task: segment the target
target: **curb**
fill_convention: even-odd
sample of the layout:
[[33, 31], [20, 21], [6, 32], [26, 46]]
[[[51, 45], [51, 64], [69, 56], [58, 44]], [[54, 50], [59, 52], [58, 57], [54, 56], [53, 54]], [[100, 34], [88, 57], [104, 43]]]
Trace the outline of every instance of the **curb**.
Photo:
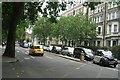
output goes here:
[[7, 63], [5, 62], [10, 63], [19, 62], [19, 60], [20, 59], [16, 58], [4, 57], [6, 56], [3, 57], [2, 55], [2, 62], [3, 62]]
[[79, 59], [75, 58], [62, 55], [58, 54], [56, 54], [52, 53], [56, 56], [57, 56], [67, 59], [72, 60], [78, 62], [82, 62], [87, 63], [87, 61], [86, 60], [82, 61]]
[[58, 56], [64, 58], [75, 61], [80, 62], [80, 59], [76, 59], [69, 57], [61, 55]]

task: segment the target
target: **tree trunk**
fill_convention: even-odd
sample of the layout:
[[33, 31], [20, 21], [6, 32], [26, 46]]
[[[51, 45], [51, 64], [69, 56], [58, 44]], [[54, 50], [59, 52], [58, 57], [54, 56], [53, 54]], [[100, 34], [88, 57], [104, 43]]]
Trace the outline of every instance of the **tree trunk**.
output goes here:
[[13, 12], [11, 16], [11, 21], [9, 23], [8, 35], [7, 39], [7, 43], [5, 51], [3, 55], [4, 56], [13, 57], [14, 59], [15, 55], [15, 43], [16, 33], [16, 29], [17, 23], [20, 19], [20, 15], [23, 10], [24, 3], [22, 2], [13, 2], [12, 5], [13, 3], [12, 7], [13, 5]]
[[70, 48], [70, 40], [67, 42], [69, 43], [68, 45]]

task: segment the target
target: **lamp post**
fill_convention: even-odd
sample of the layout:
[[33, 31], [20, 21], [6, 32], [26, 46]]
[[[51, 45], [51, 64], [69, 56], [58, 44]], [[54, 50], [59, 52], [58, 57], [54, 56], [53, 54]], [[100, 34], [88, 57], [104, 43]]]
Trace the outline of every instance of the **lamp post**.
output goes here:
[[105, 35], [107, 24], [106, 26], [107, 20], [106, 19], [107, 15], [106, 17], [107, 9], [107, 2], [106, 1], [104, 7], [104, 11], [103, 15], [104, 13], [103, 20], [104, 20], [103, 25], [103, 48], [105, 45]]

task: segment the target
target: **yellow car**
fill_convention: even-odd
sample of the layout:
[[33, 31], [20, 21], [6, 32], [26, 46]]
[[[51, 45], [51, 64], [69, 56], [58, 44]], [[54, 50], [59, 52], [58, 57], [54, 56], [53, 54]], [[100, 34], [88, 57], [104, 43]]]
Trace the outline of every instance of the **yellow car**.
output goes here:
[[39, 55], [43, 56], [44, 54], [44, 50], [42, 45], [32, 45], [29, 50], [29, 55]]

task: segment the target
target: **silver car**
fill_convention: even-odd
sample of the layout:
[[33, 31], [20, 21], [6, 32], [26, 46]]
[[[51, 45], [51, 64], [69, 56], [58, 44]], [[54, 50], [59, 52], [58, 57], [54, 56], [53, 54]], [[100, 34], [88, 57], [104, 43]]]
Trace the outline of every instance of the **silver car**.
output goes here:
[[112, 52], [107, 50], [98, 50], [95, 54], [93, 61], [93, 63], [99, 63], [100, 65], [104, 65], [108, 66], [109, 65], [113, 65], [113, 67], [117, 67], [116, 66], [118, 63], [116, 59], [112, 56]]

